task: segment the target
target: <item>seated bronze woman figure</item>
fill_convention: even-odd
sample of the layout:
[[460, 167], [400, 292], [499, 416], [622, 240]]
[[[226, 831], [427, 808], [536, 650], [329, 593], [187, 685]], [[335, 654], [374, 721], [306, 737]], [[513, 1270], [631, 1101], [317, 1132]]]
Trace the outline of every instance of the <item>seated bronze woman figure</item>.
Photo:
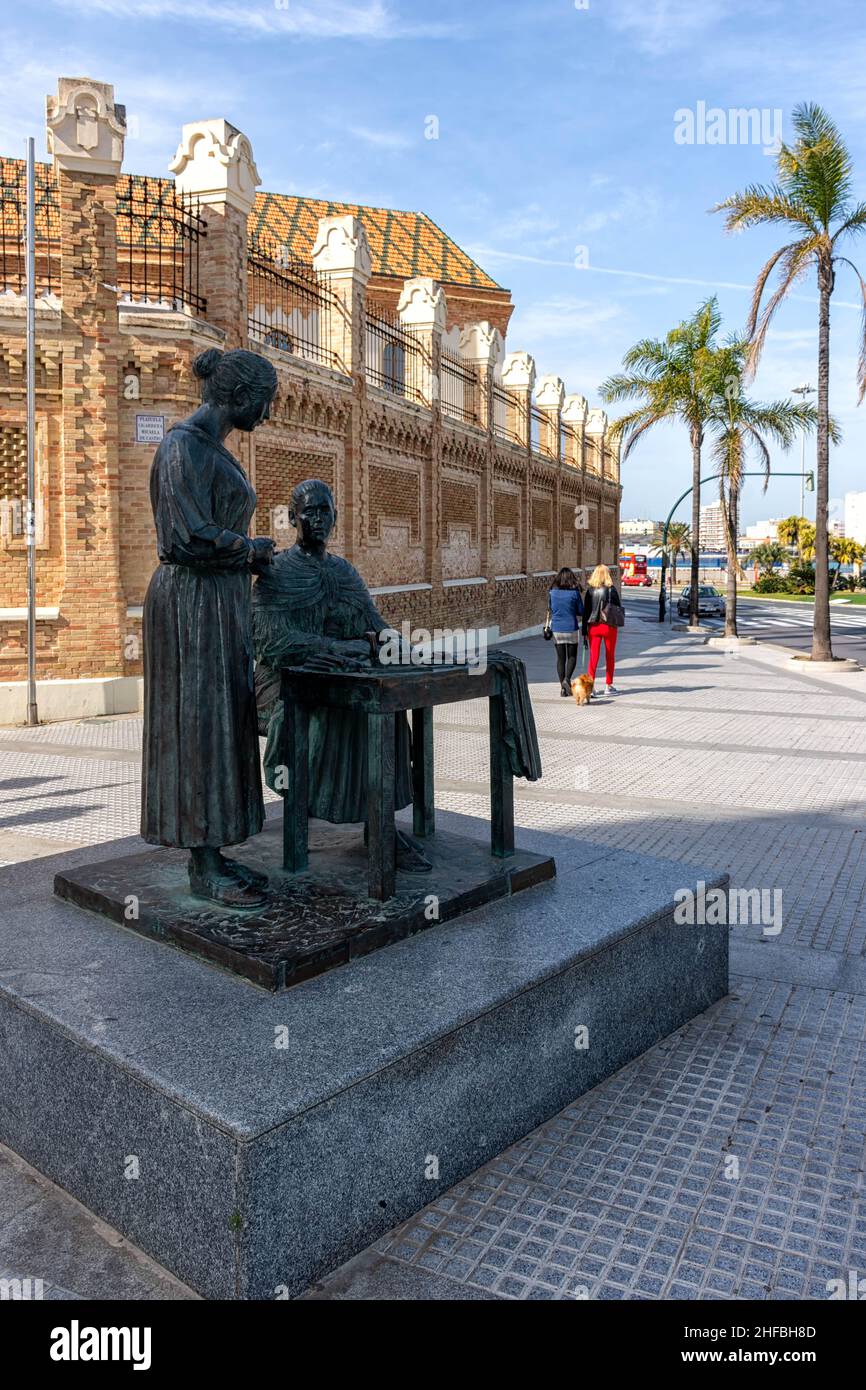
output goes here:
[[[256, 685], [262, 732], [268, 733], [264, 764], [269, 787], [280, 791], [278, 779], [283, 713], [279, 693], [281, 668], [299, 665], [322, 670], [357, 670], [377, 659], [379, 635], [389, 630], [357, 569], [342, 557], [328, 553], [327, 544], [337, 518], [332, 490], [322, 480], [308, 479], [294, 487], [289, 515], [298, 532], [297, 544], [279, 554], [253, 588], [253, 615], [257, 662]], [[311, 711], [309, 731], [309, 815], [335, 824], [366, 822], [368, 769], [365, 715], [351, 709], [328, 707]], [[398, 720], [395, 756], [395, 805], [399, 810], [412, 802], [409, 724], [404, 715]], [[426, 873], [431, 867], [417, 840], [397, 828], [397, 867], [405, 871]]]

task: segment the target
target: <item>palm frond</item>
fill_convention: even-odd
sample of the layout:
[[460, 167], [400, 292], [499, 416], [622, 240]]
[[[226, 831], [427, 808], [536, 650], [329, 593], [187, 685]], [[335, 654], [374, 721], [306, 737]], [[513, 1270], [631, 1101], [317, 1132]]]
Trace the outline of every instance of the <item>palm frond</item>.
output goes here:
[[836, 229], [831, 239], [831, 245], [835, 245], [838, 240], [845, 235], [859, 232], [866, 229], [866, 203], [859, 203]]
[[819, 237], [810, 237], [789, 247], [782, 258], [780, 279], [776, 289], [766, 305], [762, 316], [751, 338], [750, 350], [745, 369], [746, 378], [751, 379], [754, 375], [763, 350], [768, 330], [777, 309], [797, 280], [805, 273], [811, 257], [815, 252]]
[[606, 403], [614, 403], [635, 398], [639, 396], [646, 396], [651, 390], [654, 384], [653, 378], [636, 374], [614, 373], [603, 382], [599, 388], [599, 394]]
[[665, 417], [657, 415], [650, 407], [644, 407], [616, 420], [610, 428], [615, 438], [621, 440], [622, 444], [620, 459], [623, 463], [630, 455], [638, 441], [648, 429], [660, 422]]
[[760, 432], [752, 425], [743, 424], [743, 433], [748, 435], [762, 465], [764, 473], [764, 491], [766, 491], [771, 473], [771, 457], [766, 444]]
[[634, 344], [623, 356], [623, 367], [628, 371], [656, 376], [667, 368], [669, 356], [665, 344], [653, 339], [645, 338]]
[[854, 271], [859, 283], [861, 295], [861, 314], [860, 335], [857, 370], [858, 394], [858, 404], [860, 404], [866, 394], [866, 283], [855, 265], [847, 257], [840, 257], [837, 259], [851, 267]]
[[759, 273], [754, 286], [746, 330], [746, 337], [751, 340], [754, 336], [760, 312], [760, 307], [767, 281], [780, 260], [791, 251], [796, 243], [791, 243], [783, 246], [769, 258]]
[[711, 212], [726, 212], [725, 232], [736, 232], [758, 225], [795, 224], [812, 236], [818, 231], [809, 209], [792, 199], [786, 190], [778, 184], [770, 185], [751, 185], [714, 206]]
[[827, 230], [834, 218], [845, 215], [850, 205], [852, 174], [852, 163], [850, 154], [838, 128], [823, 108], [813, 103], [803, 103], [796, 107], [791, 118], [797, 139], [792, 147], [783, 145], [777, 160], [780, 178], [786, 190], [797, 203], [809, 208], [822, 227]]

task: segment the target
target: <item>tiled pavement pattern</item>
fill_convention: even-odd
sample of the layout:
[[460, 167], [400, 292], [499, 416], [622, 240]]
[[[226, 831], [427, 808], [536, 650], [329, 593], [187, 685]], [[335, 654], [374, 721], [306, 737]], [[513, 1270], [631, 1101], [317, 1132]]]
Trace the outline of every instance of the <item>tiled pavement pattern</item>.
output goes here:
[[[750, 924], [732, 929], [732, 994], [454, 1188], [312, 1293], [316, 1298], [826, 1298], [828, 1280], [866, 1272], [866, 1214], [863, 1203], [866, 1126], [866, 912], [864, 683], [823, 683], [763, 662], [745, 648], [735, 658], [650, 625], [632, 622], [620, 639], [619, 697], [582, 710], [560, 698], [550, 677], [553, 655], [538, 639], [516, 645], [529, 667], [546, 774], [540, 786], [517, 785], [516, 812], [519, 825], [730, 871], [736, 885], [783, 890], [782, 933], [770, 938]], [[0, 859], [14, 860], [136, 832], [139, 721], [132, 717], [26, 730], [0, 729]], [[437, 711], [437, 804], [451, 810], [486, 817], [486, 715], [480, 703]], [[85, 1233], [78, 1268], [72, 1254], [53, 1276], [62, 1287], [133, 1298], [140, 1267], [126, 1286], [113, 1268], [93, 1278], [93, 1231]], [[0, 1216], [0, 1271], [13, 1260], [14, 1234]], [[157, 1282], [150, 1297], [184, 1296]]]

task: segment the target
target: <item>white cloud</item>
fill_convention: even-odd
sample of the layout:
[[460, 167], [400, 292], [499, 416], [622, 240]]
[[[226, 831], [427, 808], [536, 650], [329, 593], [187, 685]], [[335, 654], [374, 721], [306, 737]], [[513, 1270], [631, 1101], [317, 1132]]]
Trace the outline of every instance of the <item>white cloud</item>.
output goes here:
[[451, 31], [446, 25], [405, 23], [383, 0], [369, 0], [365, 3], [354, 3], [350, 0], [178, 0], [177, 0], [56, 0], [67, 13], [71, 10], [84, 14], [109, 16], [124, 21], [171, 21], [226, 29], [251, 38], [282, 36], [312, 39], [389, 39], [407, 37], [438, 37]]
[[359, 126], [350, 126], [347, 133], [365, 143], [381, 149], [406, 149], [412, 142], [407, 135], [398, 132], [385, 130], [377, 130]]
[[550, 215], [550, 211], [537, 202], [533, 202], [520, 209], [513, 209], [509, 215], [497, 222], [496, 231], [497, 237], [507, 242], [530, 240], [535, 247], [548, 247], [560, 244], [567, 239], [558, 219]]
[[642, 233], [657, 222], [662, 208], [662, 200], [652, 189], [621, 187], [617, 188], [608, 178], [602, 177], [591, 181], [590, 188], [611, 187], [611, 196], [606, 202], [600, 198], [588, 199], [588, 209], [575, 225], [575, 235], [585, 236], [622, 223], [633, 224], [641, 229]]
[[653, 56], [662, 56], [694, 45], [721, 22], [732, 17], [741, 6], [734, 0], [608, 0], [603, 10], [611, 27], [633, 41], [636, 47]]
[[609, 301], [595, 302], [566, 296], [537, 301], [526, 306], [519, 305], [509, 329], [509, 339], [519, 337], [529, 342], [547, 338], [575, 338], [585, 335], [621, 316], [621, 310], [617, 304]]

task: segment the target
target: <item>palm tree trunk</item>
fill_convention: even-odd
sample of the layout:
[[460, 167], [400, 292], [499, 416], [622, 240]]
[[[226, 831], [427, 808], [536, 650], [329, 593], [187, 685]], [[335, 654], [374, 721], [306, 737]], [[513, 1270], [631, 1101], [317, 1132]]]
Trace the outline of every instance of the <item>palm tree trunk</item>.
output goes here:
[[[730, 523], [729, 532], [726, 536], [727, 552], [726, 622], [725, 627], [725, 635], [729, 637], [738, 637], [737, 626], [737, 568], [736, 539], [738, 531], [738, 489], [731, 487], [729, 498], [729, 513]], [[735, 540], [732, 548], [731, 535]]]
[[693, 427], [691, 435], [693, 472], [692, 503], [690, 592], [689, 611], [689, 626], [699, 625], [699, 579], [700, 557], [700, 496], [702, 432], [700, 427]]
[[819, 318], [817, 408], [818, 412], [816, 470], [815, 575], [815, 590], [812, 649], [811, 656], [812, 661], [830, 661], [832, 657], [829, 598], [828, 517], [829, 487], [829, 360], [830, 300], [833, 284], [832, 265], [821, 263], [819, 267]]

